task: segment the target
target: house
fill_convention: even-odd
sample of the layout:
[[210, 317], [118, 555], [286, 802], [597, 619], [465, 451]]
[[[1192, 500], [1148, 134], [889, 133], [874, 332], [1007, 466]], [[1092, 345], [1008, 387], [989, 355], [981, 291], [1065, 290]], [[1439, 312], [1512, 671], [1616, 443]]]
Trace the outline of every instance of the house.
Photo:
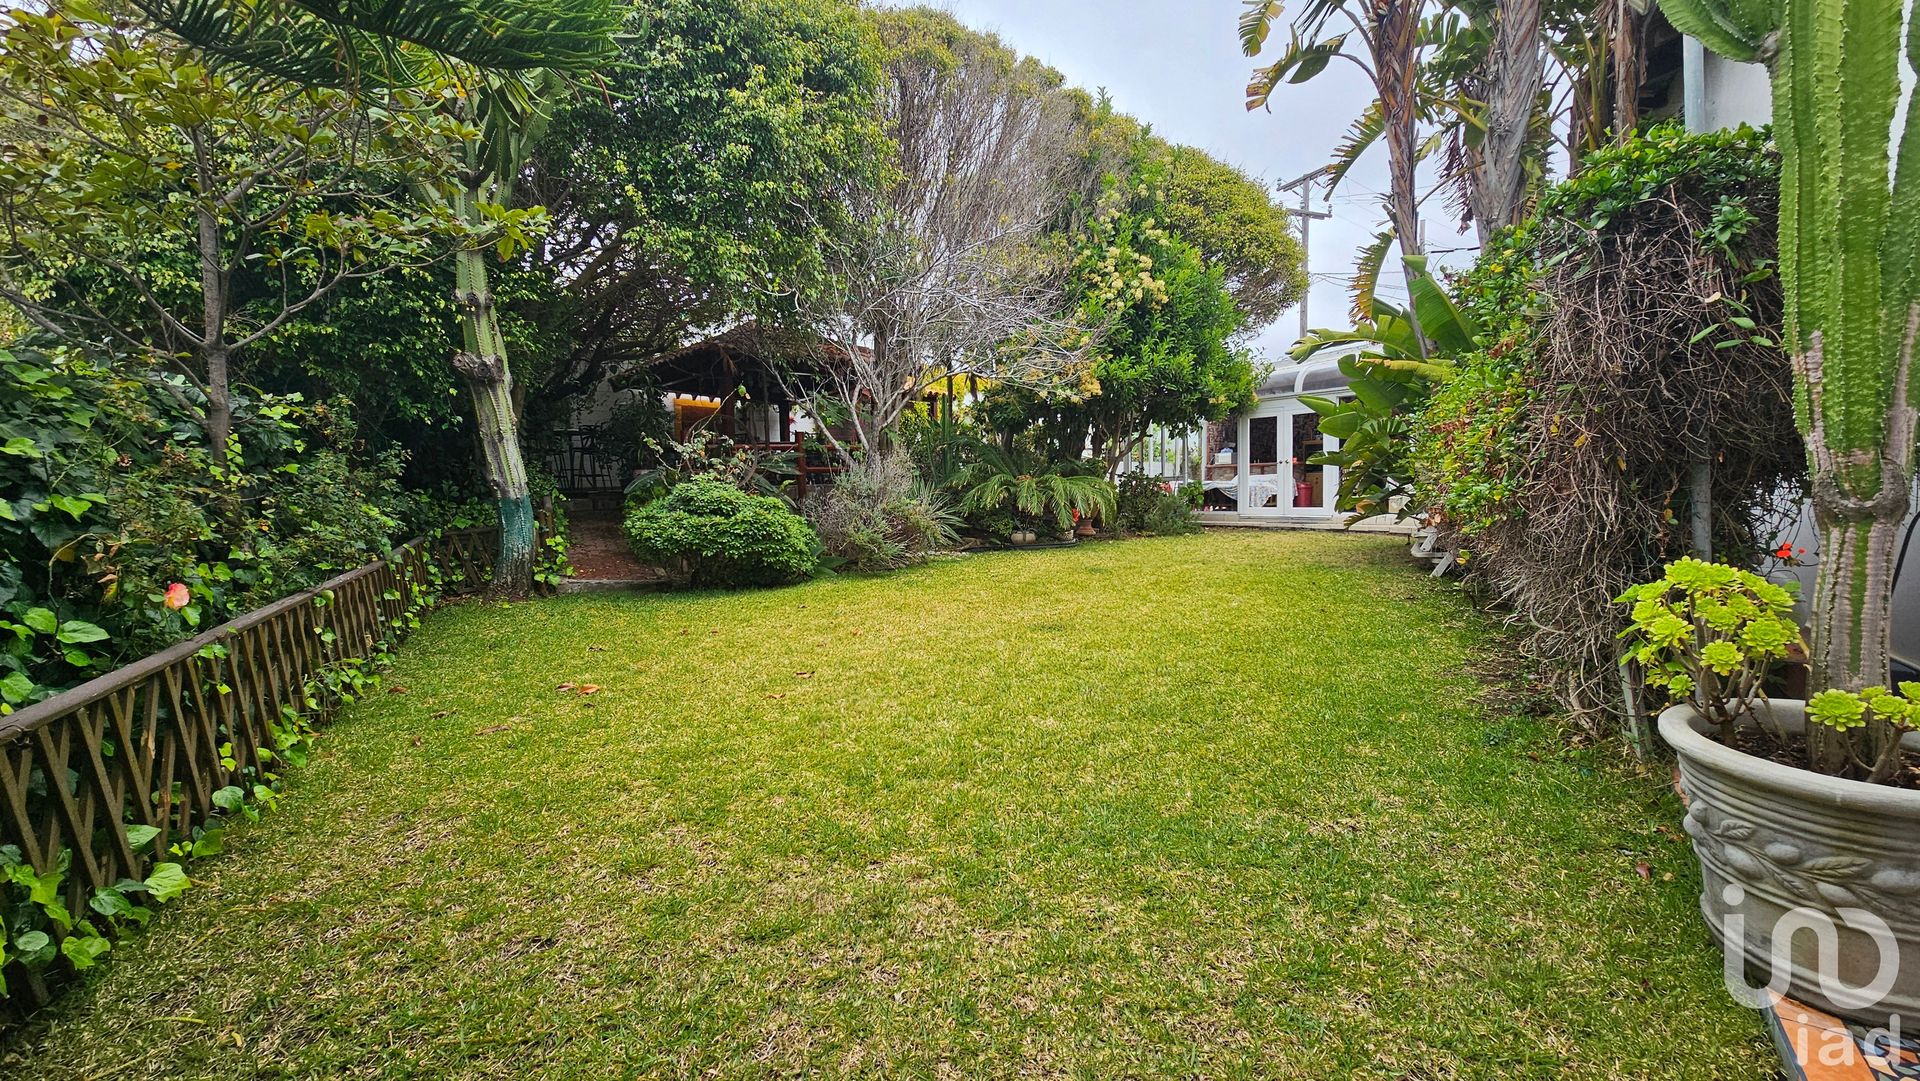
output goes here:
[[[1337, 510], [1340, 469], [1310, 461], [1324, 451], [1338, 450], [1339, 441], [1319, 430], [1319, 416], [1304, 401], [1310, 397], [1340, 398], [1348, 396], [1348, 378], [1339, 370], [1339, 360], [1360, 348], [1323, 351], [1304, 363], [1288, 362], [1271, 371], [1257, 388], [1255, 404], [1229, 418], [1186, 431], [1155, 430], [1121, 466], [1121, 471], [1143, 473], [1173, 482], [1192, 482], [1204, 485], [1202, 520], [1206, 525], [1281, 528], [1347, 528], [1346, 515]], [[1385, 515], [1359, 522], [1354, 528], [1376, 531], [1410, 532], [1412, 527]]]
[[798, 413], [793, 394], [810, 392], [813, 381], [807, 373], [834, 362], [834, 347], [816, 337], [798, 332], [770, 329], [750, 322], [640, 362], [613, 374], [575, 410], [569, 427], [558, 433], [545, 461], [563, 495], [595, 505], [617, 503], [632, 475], [633, 464], [611, 449], [608, 427], [625, 405], [656, 396], [671, 415], [670, 434], [676, 442], [686, 442], [700, 432], [711, 431], [767, 455], [792, 455], [798, 488], [829, 482], [841, 469], [809, 419]]

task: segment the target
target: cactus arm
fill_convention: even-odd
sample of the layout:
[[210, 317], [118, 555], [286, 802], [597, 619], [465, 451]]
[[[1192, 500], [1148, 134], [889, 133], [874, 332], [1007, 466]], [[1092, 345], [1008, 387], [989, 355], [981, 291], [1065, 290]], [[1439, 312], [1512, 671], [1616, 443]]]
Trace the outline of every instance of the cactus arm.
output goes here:
[[1698, 39], [1715, 53], [1735, 60], [1750, 61], [1760, 59], [1766, 36], [1772, 29], [1772, 4], [1763, 0], [1671, 0], [1661, 0], [1659, 7], [1675, 28]]
[[1793, 0], [1815, 10], [1815, 42], [1823, 89], [1815, 94], [1817, 124], [1833, 135], [1819, 139], [1826, 151], [1819, 195], [1824, 263], [1830, 270], [1822, 311], [1827, 363], [1827, 438], [1841, 469], [1841, 484], [1857, 497], [1872, 498], [1883, 483], [1880, 455], [1887, 428], [1889, 397], [1896, 354], [1885, 349], [1884, 327], [1895, 322], [1904, 331], [1907, 313], [1905, 304], [1885, 305], [1881, 241], [1889, 223], [1891, 136], [1900, 87], [1901, 0]]
[[[1893, 187], [1881, 250], [1886, 253], [1885, 272], [1886, 310], [1894, 317], [1920, 300], [1920, 261], [1914, 248], [1920, 244], [1920, 84], [1906, 91], [1904, 124], [1895, 165]], [[1886, 318], [1884, 350], [1889, 357], [1898, 357], [1903, 346], [1904, 318]], [[1920, 72], [1920, 18], [1909, 20], [1905, 50], [1909, 67]]]

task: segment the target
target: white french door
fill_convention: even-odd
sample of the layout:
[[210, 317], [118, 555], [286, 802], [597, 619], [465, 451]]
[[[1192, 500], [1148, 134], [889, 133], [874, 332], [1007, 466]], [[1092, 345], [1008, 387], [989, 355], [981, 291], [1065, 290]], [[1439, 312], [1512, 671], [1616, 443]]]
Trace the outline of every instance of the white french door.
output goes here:
[[1239, 421], [1238, 484], [1240, 513], [1250, 516], [1277, 517], [1324, 517], [1333, 515], [1339, 481], [1337, 468], [1309, 463], [1311, 457], [1338, 447], [1338, 441], [1319, 432], [1319, 417], [1310, 409], [1293, 401], [1263, 402]]

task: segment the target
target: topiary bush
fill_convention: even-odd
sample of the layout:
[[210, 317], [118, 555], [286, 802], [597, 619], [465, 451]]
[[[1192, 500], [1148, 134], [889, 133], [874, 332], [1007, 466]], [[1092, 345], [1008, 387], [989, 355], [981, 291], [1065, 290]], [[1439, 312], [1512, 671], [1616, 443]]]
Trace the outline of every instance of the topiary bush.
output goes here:
[[729, 588], [787, 584], [808, 576], [818, 567], [821, 544], [813, 528], [778, 499], [750, 494], [719, 478], [701, 477], [677, 484], [666, 497], [635, 508], [626, 519], [625, 531], [633, 551], [641, 560], [661, 566], [684, 585]]

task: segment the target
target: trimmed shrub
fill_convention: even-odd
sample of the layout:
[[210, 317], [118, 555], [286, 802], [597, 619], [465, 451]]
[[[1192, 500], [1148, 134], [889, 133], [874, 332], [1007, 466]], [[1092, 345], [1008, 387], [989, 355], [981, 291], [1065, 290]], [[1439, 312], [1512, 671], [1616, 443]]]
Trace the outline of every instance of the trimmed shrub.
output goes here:
[[817, 567], [820, 542], [812, 528], [777, 499], [749, 494], [723, 480], [707, 477], [681, 482], [665, 497], [632, 510], [624, 525], [632, 549], [641, 560], [662, 566], [685, 585], [727, 588], [788, 584], [808, 576]]

